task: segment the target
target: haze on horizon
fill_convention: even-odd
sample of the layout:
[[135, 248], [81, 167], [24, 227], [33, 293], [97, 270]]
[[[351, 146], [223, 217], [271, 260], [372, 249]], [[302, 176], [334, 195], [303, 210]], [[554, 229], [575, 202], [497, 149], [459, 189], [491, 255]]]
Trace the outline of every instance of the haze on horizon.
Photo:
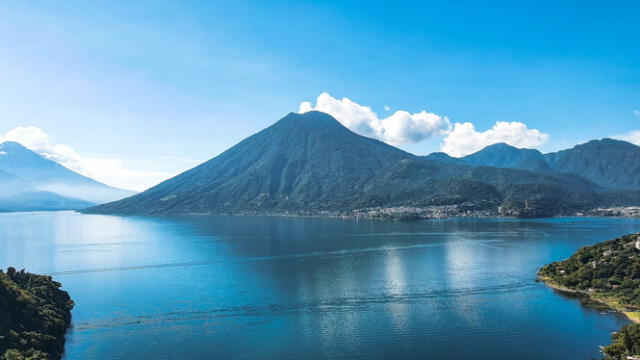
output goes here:
[[80, 1], [53, 3], [25, 1], [0, 3], [0, 109], [0, 140], [16, 140], [72, 169], [110, 185], [135, 190], [144, 189], [212, 157], [291, 112], [318, 110], [330, 113], [350, 129], [420, 155], [440, 150], [459, 157], [496, 142], [553, 152], [593, 138], [614, 137], [640, 144], [640, 29], [637, 25], [640, 4], [629, 0], [610, 4], [596, 2], [530, 3], [495, 2], [490, 5], [464, 1], [457, 4], [390, 2], [259, 2], [141, 1], [137, 3]]

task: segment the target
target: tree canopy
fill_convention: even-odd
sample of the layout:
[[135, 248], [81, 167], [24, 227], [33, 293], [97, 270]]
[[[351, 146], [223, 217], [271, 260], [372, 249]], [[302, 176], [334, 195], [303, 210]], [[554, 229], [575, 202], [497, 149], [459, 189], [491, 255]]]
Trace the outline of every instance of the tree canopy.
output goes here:
[[67, 292], [60, 289], [61, 284], [55, 281], [51, 277], [29, 273], [23, 270], [19, 271], [11, 267], [5, 272], [0, 269], [0, 360], [21, 360], [60, 359], [64, 348], [65, 332], [69, 325], [71, 318], [70, 312], [74, 305]]

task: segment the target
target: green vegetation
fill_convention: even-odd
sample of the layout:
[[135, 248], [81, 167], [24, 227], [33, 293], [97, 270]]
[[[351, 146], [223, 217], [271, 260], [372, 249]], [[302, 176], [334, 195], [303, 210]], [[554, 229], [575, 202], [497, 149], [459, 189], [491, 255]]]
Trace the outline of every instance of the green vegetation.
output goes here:
[[555, 262], [545, 266], [539, 271], [540, 278], [551, 286], [562, 290], [577, 291], [588, 295], [593, 299], [606, 304], [615, 309], [624, 313], [630, 319], [637, 323], [624, 326], [619, 332], [613, 335], [611, 344], [603, 349], [604, 358], [610, 360], [626, 359], [630, 356], [640, 356], [640, 327], [638, 313], [640, 309], [640, 246], [640, 234], [633, 234], [582, 248], [568, 259], [560, 262]]
[[640, 306], [640, 252], [636, 247], [636, 242], [639, 237], [638, 233], [579, 249], [575, 254], [565, 261], [551, 263], [540, 270], [539, 275], [555, 284], [578, 290], [588, 291], [592, 297], [603, 299], [614, 298], [623, 306], [636, 307]]
[[621, 330], [612, 336], [612, 343], [604, 348], [603, 351], [606, 359], [615, 360], [627, 360], [629, 356], [637, 356], [640, 352], [640, 324], [630, 324], [624, 326]]
[[16, 270], [10, 267], [6, 273], [0, 270], [0, 360], [30, 360], [59, 359], [63, 351], [65, 339], [64, 335], [72, 317], [70, 312], [74, 305], [67, 292], [60, 289], [61, 284], [52, 280], [51, 276], [44, 276]]

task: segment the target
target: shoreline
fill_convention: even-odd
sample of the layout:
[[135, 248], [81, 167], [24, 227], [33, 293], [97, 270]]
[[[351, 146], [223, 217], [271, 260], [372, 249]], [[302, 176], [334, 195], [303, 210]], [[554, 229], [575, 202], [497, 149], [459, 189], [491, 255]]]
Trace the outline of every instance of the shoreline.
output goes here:
[[289, 210], [224, 212], [209, 211], [203, 212], [165, 213], [100, 212], [86, 211], [87, 209], [74, 210], [78, 213], [83, 214], [129, 216], [153, 216], [157, 217], [178, 216], [258, 216], [281, 217], [314, 218], [337, 218], [398, 221], [410, 221], [436, 219], [477, 218], [524, 219], [537, 219], [571, 217], [586, 218], [600, 217], [613, 218], [640, 218], [640, 207], [597, 208], [588, 210], [581, 210], [552, 214], [519, 214], [507, 213], [498, 209], [488, 209], [480, 210], [471, 206], [449, 205], [439, 205], [422, 207], [406, 206], [379, 207], [352, 209], [339, 211], [325, 210]]
[[585, 296], [590, 300], [606, 306], [607, 307], [623, 315], [633, 323], [640, 323], [640, 309], [637, 311], [625, 311], [631, 308], [635, 308], [635, 306], [628, 305], [620, 302], [613, 297], [605, 297], [601, 298], [592, 295], [595, 293], [589, 291], [573, 289], [557, 284], [550, 280], [548, 277], [538, 276], [535, 281], [542, 282], [551, 289], [563, 293]]

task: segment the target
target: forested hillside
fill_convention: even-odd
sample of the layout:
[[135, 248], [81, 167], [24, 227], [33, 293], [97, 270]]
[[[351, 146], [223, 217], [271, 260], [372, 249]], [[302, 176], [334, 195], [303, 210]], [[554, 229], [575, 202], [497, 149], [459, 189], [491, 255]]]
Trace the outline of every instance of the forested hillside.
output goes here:
[[0, 271], [0, 356], [2, 360], [14, 360], [29, 359], [34, 360], [59, 359], [63, 353], [65, 338], [65, 332], [69, 325], [71, 318], [70, 312], [74, 305], [67, 292], [60, 289], [61, 284], [48, 277], [8, 268], [7, 272]]

